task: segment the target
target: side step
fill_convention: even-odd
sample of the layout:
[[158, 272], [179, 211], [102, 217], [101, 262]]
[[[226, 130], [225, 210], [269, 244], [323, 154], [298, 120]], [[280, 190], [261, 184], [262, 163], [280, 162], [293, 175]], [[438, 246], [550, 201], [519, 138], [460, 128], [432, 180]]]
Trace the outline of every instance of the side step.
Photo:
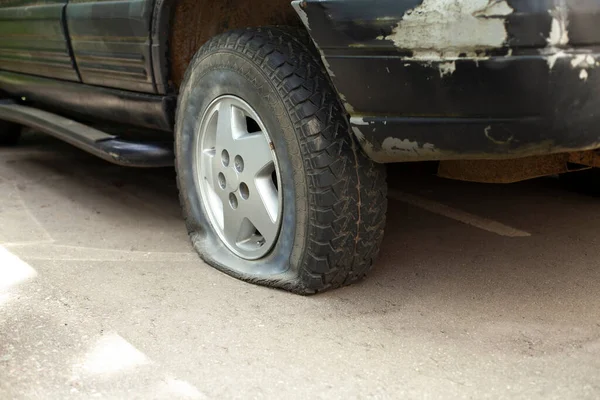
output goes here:
[[0, 119], [31, 127], [44, 132], [114, 164], [132, 167], [161, 167], [172, 166], [174, 162], [174, 155], [172, 143], [149, 143], [124, 141], [115, 136], [55, 114], [30, 107], [17, 104], [10, 100], [0, 100]]

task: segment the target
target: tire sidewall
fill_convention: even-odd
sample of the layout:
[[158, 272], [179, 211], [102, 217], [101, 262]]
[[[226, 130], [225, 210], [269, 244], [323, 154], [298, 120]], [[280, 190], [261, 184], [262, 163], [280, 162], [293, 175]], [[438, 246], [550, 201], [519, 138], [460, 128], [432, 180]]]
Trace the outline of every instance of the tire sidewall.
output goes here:
[[[296, 280], [305, 243], [307, 200], [307, 190], [300, 147], [289, 115], [283, 102], [269, 78], [251, 60], [236, 52], [220, 49], [204, 55], [192, 62], [188, 76], [182, 88], [177, 114], [175, 141], [176, 157], [180, 194], [187, 226], [194, 246], [204, 260], [219, 269], [246, 280], [264, 280], [291, 281]], [[264, 257], [257, 260], [246, 260], [237, 256], [226, 247], [213, 228], [201, 198], [199, 187], [194, 175], [194, 155], [202, 116], [213, 100], [224, 95], [235, 95], [247, 102], [259, 115], [273, 143], [279, 166], [283, 204], [281, 229], [275, 247]]]

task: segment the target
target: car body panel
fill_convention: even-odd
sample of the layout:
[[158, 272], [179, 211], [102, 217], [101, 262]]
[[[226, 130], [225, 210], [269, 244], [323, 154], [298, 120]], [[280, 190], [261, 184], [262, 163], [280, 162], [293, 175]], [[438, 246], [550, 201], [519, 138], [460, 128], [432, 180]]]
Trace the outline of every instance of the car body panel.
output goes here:
[[[19, 100], [26, 104], [81, 120], [118, 123], [128, 127], [137, 127], [154, 131], [172, 132], [175, 101], [166, 84], [167, 68], [165, 64], [166, 42], [158, 39], [167, 37], [169, 13], [166, 4], [171, 0], [0, 0], [0, 70], [0, 94]], [[153, 57], [152, 52], [163, 57]], [[155, 80], [155, 71], [159, 78]]]
[[67, 0], [10, 0], [0, 2], [0, 69], [72, 81], [80, 80], [70, 54], [67, 32], [63, 17]]
[[83, 82], [87, 84], [109, 87], [148, 93], [156, 93], [152, 64], [150, 28], [155, 0], [78, 0], [69, 2], [66, 14], [74, 57]]
[[[600, 137], [596, 131], [600, 101], [600, 3], [596, 0], [295, 0], [292, 4], [312, 37], [349, 116], [352, 130], [369, 156], [379, 162], [431, 160], [509, 158], [600, 148]], [[176, 89], [169, 83], [168, 41], [173, 0], [2, 0], [0, 8], [0, 78], [0, 89], [14, 98], [22, 97], [42, 108], [50, 108], [68, 114], [171, 132]], [[41, 77], [72, 81], [61, 93], [59, 83]]]
[[79, 120], [85, 120], [97, 122], [108, 122], [126, 127], [139, 127], [151, 131], [162, 131], [171, 136], [173, 129], [176, 98], [172, 96], [162, 96], [64, 81], [6, 71], [0, 71], [0, 88], [13, 99], [27, 99], [26, 104], [32, 104], [41, 109], [47, 110]]
[[170, 24], [173, 18], [174, 8], [177, 0], [155, 0], [151, 26], [151, 40], [152, 44], [151, 51], [152, 63], [156, 90], [158, 94], [168, 94], [176, 91], [173, 85], [169, 81], [170, 68], [169, 61], [169, 55], [171, 50], [169, 49], [170, 33], [171, 29]]
[[594, 125], [598, 117], [600, 78], [596, 69], [600, 59], [600, 2], [585, 0], [510, 1], [466, 0], [458, 2], [437, 0], [376, 1], [354, 0], [307, 0], [293, 3], [321, 53], [325, 65], [351, 118], [352, 129], [371, 158], [382, 162], [456, 159], [514, 158], [531, 155], [598, 148], [600, 141]]

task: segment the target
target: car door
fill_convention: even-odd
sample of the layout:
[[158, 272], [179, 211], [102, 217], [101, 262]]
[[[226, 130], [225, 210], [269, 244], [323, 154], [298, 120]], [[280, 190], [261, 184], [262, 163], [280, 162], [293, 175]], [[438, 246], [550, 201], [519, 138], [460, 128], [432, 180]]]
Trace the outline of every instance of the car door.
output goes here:
[[67, 9], [66, 16], [73, 53], [83, 83], [88, 84], [149, 93], [156, 93], [152, 69], [150, 28], [155, 0], [70, 0]]
[[70, 53], [64, 16], [67, 0], [0, 0], [0, 70], [12, 71], [72, 81], [80, 81]]

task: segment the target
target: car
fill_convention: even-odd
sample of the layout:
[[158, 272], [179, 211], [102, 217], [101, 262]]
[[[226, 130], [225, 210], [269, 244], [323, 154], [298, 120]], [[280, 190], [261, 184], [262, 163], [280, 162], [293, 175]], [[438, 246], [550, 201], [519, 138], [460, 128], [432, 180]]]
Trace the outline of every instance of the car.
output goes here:
[[[0, 7], [0, 138], [3, 144], [16, 144], [22, 124], [43, 131], [111, 162], [132, 167], [175, 166], [183, 215], [194, 248], [206, 263], [241, 280], [307, 295], [351, 284], [363, 278], [374, 266], [383, 236], [387, 205], [386, 162], [439, 161], [440, 176], [483, 182], [507, 182], [582, 169], [588, 174], [599, 162], [600, 137], [597, 130], [600, 92], [600, 3], [595, 0], [299, 0], [292, 1], [136, 0], [1, 0]], [[124, 133], [134, 128], [141, 134], [134, 139]]]

